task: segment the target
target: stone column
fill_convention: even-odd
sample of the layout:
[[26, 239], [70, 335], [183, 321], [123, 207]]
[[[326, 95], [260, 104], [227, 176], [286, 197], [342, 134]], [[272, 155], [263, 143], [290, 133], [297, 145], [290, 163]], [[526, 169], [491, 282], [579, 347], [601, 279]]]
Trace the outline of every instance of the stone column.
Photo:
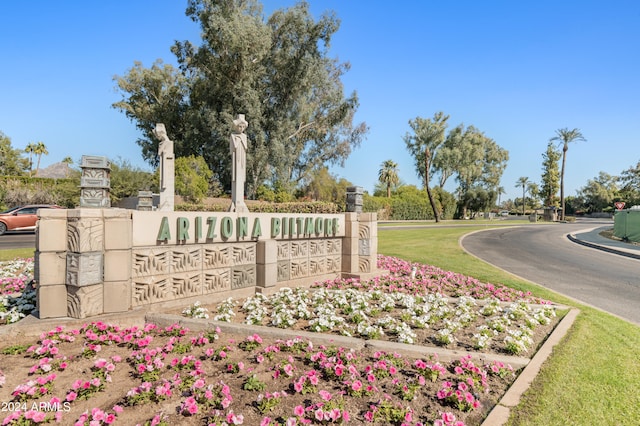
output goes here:
[[257, 276], [256, 289], [259, 293], [270, 287], [276, 287], [278, 270], [277, 249], [277, 240], [259, 240], [257, 243], [257, 260], [256, 258]]
[[110, 163], [106, 157], [82, 155], [81, 164], [82, 173], [81, 180], [81, 184], [80, 207], [101, 208], [110, 207]]
[[137, 210], [144, 211], [153, 211], [153, 193], [150, 191], [138, 191], [138, 197]]
[[346, 187], [346, 211], [351, 212], [362, 213], [363, 199], [363, 188], [359, 186]]
[[67, 313], [66, 261], [67, 241], [67, 209], [41, 209], [38, 213], [38, 219], [36, 231], [36, 244], [34, 276], [37, 286], [36, 305], [40, 319], [66, 317]]
[[168, 138], [164, 123], [157, 123], [153, 131], [154, 134], [159, 141], [159, 146], [158, 153], [160, 164], [160, 200], [158, 210], [163, 211], [174, 211], [175, 187], [175, 167], [174, 146], [173, 142]]
[[247, 137], [244, 131], [248, 125], [246, 120], [244, 114], [239, 114], [237, 119], [233, 121], [233, 132], [230, 139], [230, 146], [232, 166], [232, 172], [231, 205], [229, 209], [230, 212], [249, 212], [244, 200], [244, 189], [246, 178], [246, 161]]
[[104, 313], [124, 312], [132, 308], [132, 287], [131, 283], [132, 273], [132, 241], [133, 237], [132, 214], [128, 209], [110, 209], [103, 211], [104, 223], [104, 273], [103, 294], [104, 298], [103, 307]]
[[68, 211], [67, 236], [66, 282], [67, 286], [67, 315], [74, 318], [83, 318], [104, 313], [104, 285], [103, 281], [104, 251], [104, 234], [103, 209], [76, 209]]
[[353, 213], [345, 213], [345, 234], [342, 245], [342, 274], [348, 276], [353, 276], [359, 274], [359, 226], [357, 213]]

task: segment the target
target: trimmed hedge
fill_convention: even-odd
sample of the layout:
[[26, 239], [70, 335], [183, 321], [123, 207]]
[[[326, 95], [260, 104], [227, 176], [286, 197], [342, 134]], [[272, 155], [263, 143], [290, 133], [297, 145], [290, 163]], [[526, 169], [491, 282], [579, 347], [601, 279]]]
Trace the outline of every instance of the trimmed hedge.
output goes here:
[[[326, 202], [296, 202], [278, 203], [256, 202], [250, 202], [246, 204], [251, 213], [301, 213], [324, 214], [330, 214], [341, 213], [342, 211], [337, 204]], [[223, 212], [227, 211], [230, 204], [230, 199], [228, 204], [217, 203], [215, 204], [197, 204], [183, 203], [175, 206], [175, 211], [200, 211]]]

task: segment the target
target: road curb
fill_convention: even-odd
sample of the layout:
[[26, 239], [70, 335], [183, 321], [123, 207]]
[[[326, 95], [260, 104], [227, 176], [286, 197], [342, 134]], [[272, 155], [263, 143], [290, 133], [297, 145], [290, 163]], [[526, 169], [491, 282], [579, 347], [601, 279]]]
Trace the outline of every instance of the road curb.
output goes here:
[[591, 248], [618, 255], [640, 260], [640, 254], [638, 254], [622, 250], [619, 250], [611, 247], [589, 242], [581, 239], [578, 239], [575, 235], [570, 233], [565, 236], [571, 241], [578, 244]]
[[573, 324], [581, 310], [573, 307], [558, 324], [554, 330], [534, 356], [500, 400], [485, 419], [481, 426], [500, 426], [506, 424], [511, 414], [511, 410], [519, 404], [523, 395], [533, 382], [539, 373], [542, 365], [552, 353], [555, 346], [559, 344]]

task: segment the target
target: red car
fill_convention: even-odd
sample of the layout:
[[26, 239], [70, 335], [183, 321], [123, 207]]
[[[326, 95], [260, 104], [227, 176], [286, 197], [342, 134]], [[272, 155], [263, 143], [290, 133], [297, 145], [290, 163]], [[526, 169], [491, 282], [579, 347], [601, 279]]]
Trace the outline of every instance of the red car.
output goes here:
[[26, 205], [24, 206], [18, 206], [0, 213], [0, 235], [3, 235], [7, 231], [31, 231], [35, 230], [37, 219], [38, 221], [37, 214], [38, 209], [51, 208], [63, 208], [56, 205]]

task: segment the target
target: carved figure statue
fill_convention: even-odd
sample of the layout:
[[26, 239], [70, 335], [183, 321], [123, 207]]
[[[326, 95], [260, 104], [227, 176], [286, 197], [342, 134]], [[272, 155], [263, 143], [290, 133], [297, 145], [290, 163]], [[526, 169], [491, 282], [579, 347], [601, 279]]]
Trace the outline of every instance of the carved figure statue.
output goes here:
[[244, 114], [239, 114], [237, 119], [233, 120], [233, 130], [230, 141], [230, 148], [232, 159], [232, 189], [231, 193], [232, 203], [229, 212], [247, 212], [248, 210], [244, 201], [244, 188], [246, 177], [246, 161], [247, 137], [244, 132], [249, 123], [245, 120]]
[[174, 211], [174, 205], [175, 170], [174, 155], [174, 144], [168, 137], [164, 123], [157, 123], [153, 131], [154, 136], [159, 140], [158, 154], [160, 161], [160, 203], [158, 209], [164, 211]]

